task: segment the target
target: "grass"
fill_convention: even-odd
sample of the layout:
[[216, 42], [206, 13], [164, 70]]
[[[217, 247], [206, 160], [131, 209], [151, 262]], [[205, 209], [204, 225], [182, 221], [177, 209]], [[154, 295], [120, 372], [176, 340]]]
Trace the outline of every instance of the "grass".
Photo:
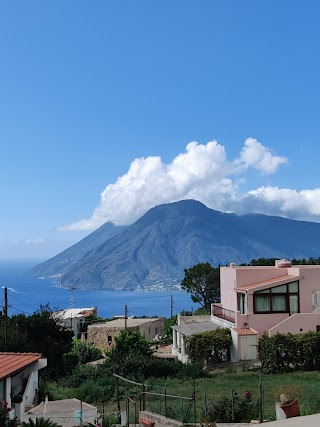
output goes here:
[[[252, 402], [257, 405], [259, 394], [259, 372], [246, 371], [230, 367], [225, 370], [211, 372], [210, 376], [196, 379], [159, 379], [151, 378], [145, 382], [149, 386], [147, 390], [156, 393], [188, 397], [191, 397], [195, 389], [197, 420], [204, 418], [205, 407], [225, 396], [231, 397], [232, 389], [236, 391], [241, 398], [248, 389], [252, 394]], [[279, 398], [280, 393], [287, 389], [296, 389], [300, 405], [301, 416], [320, 412], [320, 371], [312, 372], [296, 372], [288, 374], [269, 375], [261, 374], [262, 382], [264, 389], [264, 419], [275, 420], [275, 403]], [[165, 397], [146, 395], [146, 409], [155, 412], [165, 415], [165, 407], [167, 407], [167, 417], [183, 420], [188, 410], [189, 404], [188, 400], [167, 397], [165, 406]], [[59, 387], [52, 382], [48, 387], [54, 399], [63, 399], [77, 396], [77, 389]], [[136, 402], [137, 408], [139, 408], [140, 392], [138, 387], [133, 388], [128, 384], [122, 383], [121, 385]], [[118, 410], [114, 399], [104, 403], [105, 412], [110, 413]], [[102, 397], [97, 403], [102, 413]], [[193, 408], [189, 408], [190, 412], [189, 419], [194, 417]], [[121, 403], [121, 410], [125, 409], [124, 399]]]
[[[281, 390], [285, 387], [298, 386], [298, 394], [301, 414], [304, 415], [320, 412], [320, 372], [299, 372], [287, 374], [269, 375], [262, 375], [262, 382], [264, 389], [264, 418], [270, 420], [275, 419], [275, 410], [274, 406], [279, 397]], [[243, 396], [246, 390], [250, 390], [253, 396], [252, 401], [257, 403], [259, 396], [259, 377], [257, 372], [241, 372], [243, 371], [225, 372], [218, 371], [213, 373], [210, 377], [197, 379], [194, 382], [198, 416], [204, 413], [206, 404], [226, 396], [230, 397], [233, 389], [237, 392], [239, 396]], [[152, 379], [147, 382], [152, 386], [153, 390], [159, 392], [166, 390], [168, 394], [180, 395], [191, 397], [193, 392], [193, 380], [163, 379]]]

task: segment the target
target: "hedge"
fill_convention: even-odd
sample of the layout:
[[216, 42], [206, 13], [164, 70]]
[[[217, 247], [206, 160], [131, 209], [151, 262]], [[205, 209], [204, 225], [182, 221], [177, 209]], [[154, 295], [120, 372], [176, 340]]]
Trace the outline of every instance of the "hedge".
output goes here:
[[293, 334], [279, 334], [269, 337], [265, 335], [259, 340], [258, 351], [263, 370], [268, 373], [281, 373], [299, 370], [311, 371], [314, 370], [320, 370], [320, 333], [316, 332], [307, 332], [309, 333]]

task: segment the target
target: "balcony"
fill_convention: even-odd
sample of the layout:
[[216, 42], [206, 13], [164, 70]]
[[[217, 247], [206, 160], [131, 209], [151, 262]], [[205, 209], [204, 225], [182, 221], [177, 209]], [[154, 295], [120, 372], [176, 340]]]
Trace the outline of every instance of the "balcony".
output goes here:
[[211, 304], [211, 315], [230, 322], [233, 323], [235, 323], [235, 312], [231, 310], [225, 309], [219, 304]]

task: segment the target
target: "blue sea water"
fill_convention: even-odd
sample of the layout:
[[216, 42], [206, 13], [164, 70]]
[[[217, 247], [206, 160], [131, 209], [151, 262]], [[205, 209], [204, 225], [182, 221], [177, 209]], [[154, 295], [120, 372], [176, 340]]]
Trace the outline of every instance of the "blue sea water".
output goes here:
[[[123, 315], [125, 305], [128, 305], [128, 315], [137, 317], [145, 315], [148, 316], [162, 316], [169, 317], [171, 308], [171, 294], [173, 299], [173, 315], [183, 310], [191, 310], [198, 307], [192, 301], [190, 295], [186, 291], [164, 292], [101, 291], [80, 291], [74, 290], [74, 302], [73, 306], [77, 308], [96, 306], [98, 309], [98, 315], [104, 318], [116, 315]], [[1, 296], [1, 288], [8, 287], [9, 316], [20, 313], [31, 314], [40, 308], [40, 304], [44, 305], [48, 303], [53, 310], [58, 310], [70, 307], [70, 292], [66, 289], [56, 287], [54, 281], [45, 279], [41, 280], [33, 278], [25, 274], [27, 270], [37, 264], [37, 261], [2, 261], [0, 263], [0, 305], [3, 306], [4, 292]]]

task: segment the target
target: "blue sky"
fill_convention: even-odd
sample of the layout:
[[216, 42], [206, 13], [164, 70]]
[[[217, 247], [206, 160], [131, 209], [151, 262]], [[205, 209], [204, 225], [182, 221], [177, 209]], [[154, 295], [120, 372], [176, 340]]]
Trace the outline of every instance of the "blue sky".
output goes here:
[[320, 221], [319, 159], [320, 155], [320, 51], [320, 3], [316, 1], [188, 1], [103, 1], [20, 1], [0, 2], [0, 139], [1, 145], [0, 168], [1, 195], [0, 257], [49, 257], [78, 240], [109, 219], [116, 223], [130, 223], [155, 204], [193, 197], [213, 208], [241, 213], [251, 211], [286, 216], [290, 218]]

